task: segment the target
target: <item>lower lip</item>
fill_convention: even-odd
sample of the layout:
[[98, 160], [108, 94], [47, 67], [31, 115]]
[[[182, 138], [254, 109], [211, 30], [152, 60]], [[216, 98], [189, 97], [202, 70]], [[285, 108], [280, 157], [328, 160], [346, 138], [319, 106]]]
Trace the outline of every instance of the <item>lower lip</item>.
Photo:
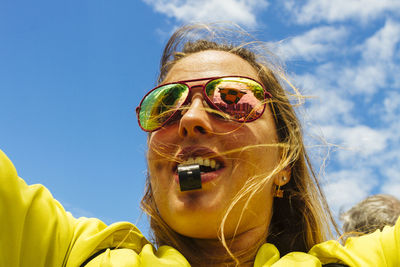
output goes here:
[[[218, 178], [222, 172], [224, 168], [221, 168], [221, 169], [211, 172], [201, 173], [201, 180], [202, 184], [209, 182]], [[179, 177], [177, 173], [175, 173], [174, 176], [175, 181], [178, 185], [179, 183]]]

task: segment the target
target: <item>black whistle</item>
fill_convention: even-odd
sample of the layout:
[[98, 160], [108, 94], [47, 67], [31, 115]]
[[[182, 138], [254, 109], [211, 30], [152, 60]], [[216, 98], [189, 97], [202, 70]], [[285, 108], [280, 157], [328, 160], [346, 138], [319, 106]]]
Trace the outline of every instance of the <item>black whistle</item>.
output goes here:
[[200, 165], [198, 164], [194, 164], [190, 165], [178, 166], [178, 172], [180, 188], [181, 191], [187, 191], [191, 190], [200, 189], [202, 188], [201, 178]]

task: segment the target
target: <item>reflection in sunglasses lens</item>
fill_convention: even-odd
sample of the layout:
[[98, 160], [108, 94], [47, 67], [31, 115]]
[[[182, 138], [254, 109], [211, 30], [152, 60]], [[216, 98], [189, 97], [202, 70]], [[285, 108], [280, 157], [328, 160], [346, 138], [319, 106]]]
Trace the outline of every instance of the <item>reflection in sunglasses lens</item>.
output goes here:
[[160, 127], [164, 123], [175, 113], [177, 109], [183, 102], [186, 98], [189, 91], [186, 85], [182, 84], [172, 84], [168, 85], [162, 86], [153, 91], [144, 99], [142, 103], [141, 108], [139, 115], [139, 119], [143, 128], [149, 131], [153, 130]]
[[213, 104], [217, 108], [231, 117], [229, 118], [239, 121], [250, 121], [259, 117], [262, 113], [264, 108], [263, 104], [264, 96], [263, 88], [257, 83], [249, 79], [243, 78], [233, 77], [231, 78], [223, 78], [211, 81], [207, 86], [206, 91], [207, 96]]

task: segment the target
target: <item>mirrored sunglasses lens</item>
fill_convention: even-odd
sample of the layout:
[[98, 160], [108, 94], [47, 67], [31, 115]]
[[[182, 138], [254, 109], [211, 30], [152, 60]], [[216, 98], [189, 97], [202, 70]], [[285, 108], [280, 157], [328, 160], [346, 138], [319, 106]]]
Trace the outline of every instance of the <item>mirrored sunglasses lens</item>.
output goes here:
[[265, 94], [262, 86], [258, 83], [250, 79], [237, 77], [228, 77], [214, 80], [208, 83], [205, 90], [208, 98], [215, 106], [229, 116], [228, 119], [232, 119], [238, 121], [250, 121], [259, 117], [263, 112], [265, 105]]
[[162, 126], [166, 121], [172, 117], [177, 110], [184, 102], [188, 94], [189, 90], [187, 86], [183, 84], [170, 84], [159, 87], [147, 95], [142, 102], [140, 107], [139, 116], [139, 121], [142, 128], [147, 131], [152, 131]]

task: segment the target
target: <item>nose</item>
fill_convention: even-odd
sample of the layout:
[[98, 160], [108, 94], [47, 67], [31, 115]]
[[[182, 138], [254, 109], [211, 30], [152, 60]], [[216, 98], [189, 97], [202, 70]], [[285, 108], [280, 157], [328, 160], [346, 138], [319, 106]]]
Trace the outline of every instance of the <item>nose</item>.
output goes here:
[[195, 94], [192, 98], [192, 102], [188, 106], [186, 110], [181, 118], [179, 125], [179, 133], [180, 137], [194, 137], [200, 135], [207, 135], [211, 133], [211, 123], [209, 119], [209, 115], [206, 110], [207, 108], [203, 103], [203, 97], [199, 94]]

